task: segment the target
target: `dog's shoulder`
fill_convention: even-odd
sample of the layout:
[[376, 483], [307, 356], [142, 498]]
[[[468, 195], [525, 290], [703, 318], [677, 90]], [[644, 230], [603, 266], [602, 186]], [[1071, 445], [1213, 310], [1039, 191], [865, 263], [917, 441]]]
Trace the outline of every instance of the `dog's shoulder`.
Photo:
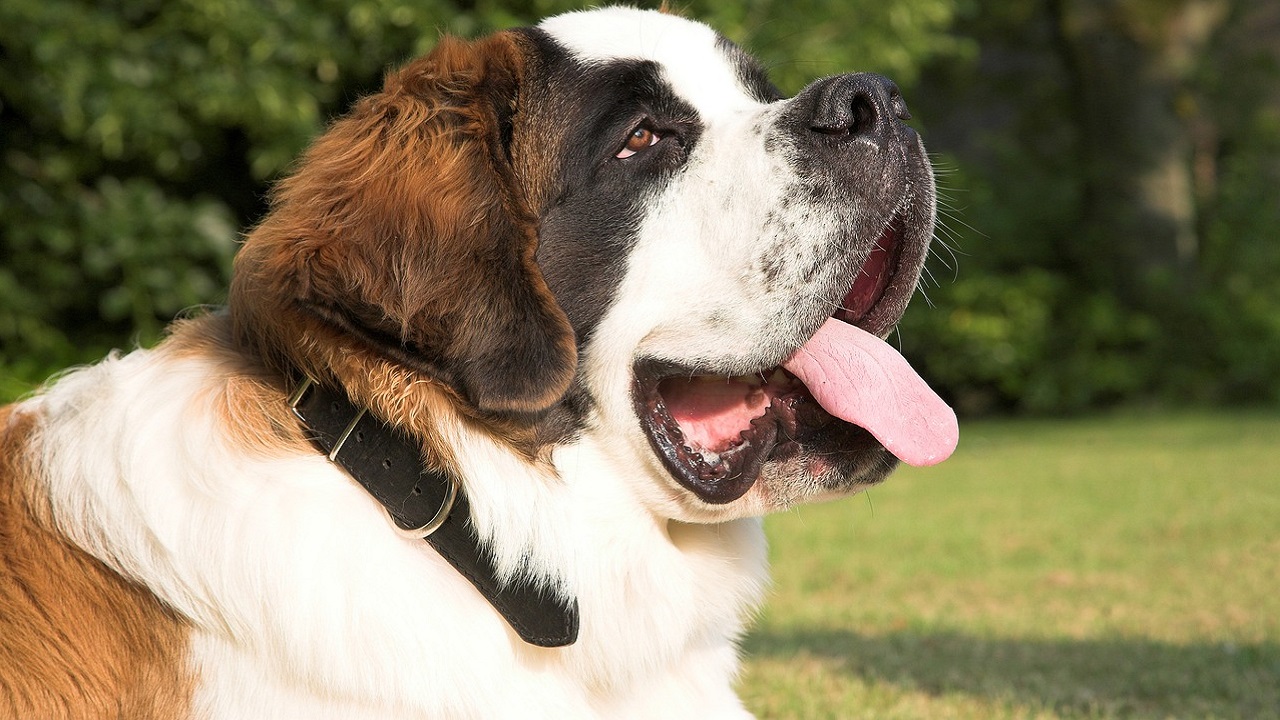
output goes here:
[[186, 673], [187, 633], [182, 621], [147, 590], [127, 580], [72, 544], [58, 531], [44, 487], [45, 474], [37, 447], [46, 418], [38, 411], [16, 405], [0, 409], [0, 610], [0, 715], [48, 719], [93, 717], [168, 718], [185, 716], [193, 685]]

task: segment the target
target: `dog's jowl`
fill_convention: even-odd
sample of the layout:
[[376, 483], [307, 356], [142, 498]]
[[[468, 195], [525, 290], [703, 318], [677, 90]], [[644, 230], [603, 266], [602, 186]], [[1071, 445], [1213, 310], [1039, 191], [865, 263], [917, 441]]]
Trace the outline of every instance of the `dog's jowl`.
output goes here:
[[913, 296], [933, 231], [935, 199], [931, 169], [898, 88], [887, 78], [861, 73], [828, 77], [785, 99], [753, 58], [706, 26], [668, 14], [617, 8], [569, 14], [474, 41], [443, 38], [431, 54], [402, 66], [312, 143], [238, 253], [228, 308], [176, 323], [162, 343], [65, 374], [34, 396], [0, 412], [0, 716], [24, 718], [747, 718], [733, 690], [739, 640], [767, 582], [761, 515], [802, 503], [841, 497], [884, 480], [899, 460], [925, 466], [946, 459], [958, 439], [954, 414], [884, 340]]

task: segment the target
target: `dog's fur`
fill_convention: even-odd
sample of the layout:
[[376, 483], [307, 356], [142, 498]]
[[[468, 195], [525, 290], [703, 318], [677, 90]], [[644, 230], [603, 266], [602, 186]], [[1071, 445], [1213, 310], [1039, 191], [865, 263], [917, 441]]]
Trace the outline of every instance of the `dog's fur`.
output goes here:
[[[846, 493], [883, 479], [894, 460], [864, 432], [825, 417], [811, 432], [791, 412], [727, 478], [702, 476], [661, 451], [663, 396], [682, 375], [718, 376], [734, 388], [784, 362], [832, 313], [890, 225], [899, 229], [896, 270], [876, 302], [848, 320], [881, 337], [892, 328], [913, 290], [933, 229], [933, 182], [917, 136], [892, 117], [896, 94], [867, 109], [874, 138], [835, 138], [842, 128], [814, 125], [835, 85], [818, 83], [790, 100], [782, 99], [753, 59], [705, 27], [670, 15], [611, 8], [569, 15], [472, 42], [444, 38], [432, 54], [403, 67], [314, 142], [238, 255], [228, 310], [176, 323], [165, 342], [65, 374], [32, 398], [0, 411], [0, 716], [20, 718], [714, 718], [747, 716], [731, 687], [738, 667], [735, 645], [767, 582], [759, 514]], [[504, 579], [531, 572], [549, 592], [578, 600], [581, 637], [568, 648], [525, 645], [466, 580], [423, 543], [393, 533], [381, 507], [311, 445], [285, 403], [290, 380], [304, 374], [333, 386], [421, 443], [424, 463], [461, 477], [475, 529]]]

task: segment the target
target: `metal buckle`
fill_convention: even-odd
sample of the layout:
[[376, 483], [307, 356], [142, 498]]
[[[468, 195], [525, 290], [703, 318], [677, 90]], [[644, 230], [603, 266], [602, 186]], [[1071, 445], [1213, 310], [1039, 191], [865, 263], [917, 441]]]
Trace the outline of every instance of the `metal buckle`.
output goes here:
[[[336, 460], [338, 454], [356, 426], [366, 413], [368, 409], [360, 408], [341, 433], [326, 456], [331, 462]], [[297, 417], [305, 421], [297, 409], [308, 392], [316, 383], [308, 376], [295, 388], [288, 398], [288, 405]]]
[[301, 403], [306, 394], [315, 384], [313, 380], [309, 376], [305, 376], [299, 384], [290, 394], [287, 401], [289, 407], [300, 420], [303, 419], [297, 410], [298, 405]]

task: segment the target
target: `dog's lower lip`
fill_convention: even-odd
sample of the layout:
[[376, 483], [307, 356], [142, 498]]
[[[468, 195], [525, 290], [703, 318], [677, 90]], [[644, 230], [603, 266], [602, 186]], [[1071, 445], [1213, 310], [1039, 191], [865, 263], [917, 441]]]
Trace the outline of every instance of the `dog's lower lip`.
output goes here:
[[651, 445], [668, 470], [677, 481], [707, 503], [724, 504], [739, 498], [749, 490], [758, 471], [758, 463], [753, 463], [753, 451], [772, 439], [751, 431], [759, 427], [758, 418], [753, 418], [743, 432], [714, 449], [700, 446], [697, 440], [687, 436], [665, 401], [660, 387], [664, 382], [682, 384], [688, 393], [695, 394], [716, 388], [708, 379], [692, 380], [680, 375], [666, 378], [655, 375], [637, 379], [635, 394], [636, 411]]
[[[821, 410], [796, 378], [780, 368], [737, 377], [694, 375], [668, 367], [647, 367], [643, 364], [638, 368], [633, 394], [636, 413], [654, 451], [676, 481], [709, 505], [729, 504], [749, 491], [757, 480], [764, 463], [799, 450], [795, 440], [809, 430], [835, 420]], [[696, 417], [698, 405], [725, 393], [736, 395], [722, 417]]]

